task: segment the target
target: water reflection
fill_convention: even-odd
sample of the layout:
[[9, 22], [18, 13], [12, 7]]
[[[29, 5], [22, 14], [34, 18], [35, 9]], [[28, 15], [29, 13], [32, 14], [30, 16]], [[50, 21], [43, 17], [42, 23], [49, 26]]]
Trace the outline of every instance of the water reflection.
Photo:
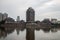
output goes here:
[[[19, 35], [20, 33], [20, 31], [24, 31], [24, 29], [26, 29], [26, 34], [23, 35], [26, 35], [26, 40], [35, 40], [35, 30], [38, 31], [42, 30], [44, 33], [54, 32], [53, 33], [58, 32], [58, 30], [60, 30], [59, 28], [45, 28], [41, 29], [37, 28], [38, 29], [33, 28], [21, 28], [23, 27], [19, 28], [18, 27], [16, 28], [5, 28], [1, 27], [0, 30], [0, 38], [3, 37], [4, 38], [8, 36], [10, 34], [14, 32], [14, 30], [16, 30], [16, 34]], [[39, 35], [39, 34], [38, 33], [38, 35]]]
[[25, 28], [18, 28], [17, 26], [16, 31], [18, 36], [20, 33], [18, 32], [23, 31], [24, 31]]
[[35, 33], [33, 27], [32, 29], [28, 28], [26, 30], [26, 40], [35, 40]]
[[9, 34], [15, 31], [13, 30], [15, 29], [9, 29], [8, 27], [7, 31], [5, 28], [1, 27], [0, 30], [0, 38], [3, 37], [3, 38], [7, 37], [7, 34]]
[[59, 30], [56, 28], [51, 28], [51, 32], [57, 32]]

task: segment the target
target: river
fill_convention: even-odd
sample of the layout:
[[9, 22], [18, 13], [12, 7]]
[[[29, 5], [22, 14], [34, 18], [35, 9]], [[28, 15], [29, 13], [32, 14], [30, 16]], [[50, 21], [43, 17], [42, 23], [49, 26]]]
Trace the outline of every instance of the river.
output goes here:
[[6, 31], [0, 29], [0, 40], [60, 40], [60, 29], [36, 29], [34, 30], [30, 29], [18, 30], [17, 29]]

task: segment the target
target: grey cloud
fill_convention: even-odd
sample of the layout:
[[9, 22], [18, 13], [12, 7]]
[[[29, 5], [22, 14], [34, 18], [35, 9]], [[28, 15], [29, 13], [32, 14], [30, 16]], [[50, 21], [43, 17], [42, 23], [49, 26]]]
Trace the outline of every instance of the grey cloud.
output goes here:
[[47, 7], [47, 8], [42, 10], [41, 13], [53, 12], [60, 11], [60, 5], [57, 4], [57, 5], [51, 7]]
[[[43, 15], [47, 13], [48, 13], [48, 15], [53, 12], [57, 11], [60, 11], [60, 7], [59, 4], [56, 5], [52, 7], [52, 4], [51, 6], [44, 9], [39, 8], [43, 6], [41, 5], [43, 5], [48, 2], [55, 1], [53, 0], [0, 0], [0, 11], [3, 12], [7, 12], [9, 15], [10, 16], [14, 18], [15, 20], [17, 15], [18, 16], [19, 14], [20, 18], [20, 19], [24, 19], [25, 21], [26, 16], [25, 18], [26, 14], [26, 11], [29, 6], [33, 7], [35, 9], [36, 13], [35, 17], [36, 15], [36, 20], [39, 19], [39, 20], [48, 16]], [[57, 19], [59, 16], [60, 15], [57, 15]], [[56, 12], [56, 13], [57, 13], [58, 12]], [[55, 15], [56, 15], [57, 14], [55, 14]], [[41, 15], [41, 16], [40, 17], [40, 15]], [[43, 18], [43, 16], [44, 16], [44, 17]], [[54, 15], [54, 17], [55, 17], [55, 16]], [[38, 18], [37, 19], [37, 17], [38, 17]], [[53, 14], [54, 14], [54, 13], [53, 13]]]

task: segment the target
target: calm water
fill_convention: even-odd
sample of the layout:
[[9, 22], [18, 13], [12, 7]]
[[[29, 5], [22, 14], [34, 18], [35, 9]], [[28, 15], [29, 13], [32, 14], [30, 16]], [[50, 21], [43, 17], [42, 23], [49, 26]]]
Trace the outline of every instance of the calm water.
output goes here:
[[6, 31], [0, 29], [0, 40], [60, 40], [60, 29], [40, 29], [36, 30], [28, 29], [21, 30], [17, 29]]

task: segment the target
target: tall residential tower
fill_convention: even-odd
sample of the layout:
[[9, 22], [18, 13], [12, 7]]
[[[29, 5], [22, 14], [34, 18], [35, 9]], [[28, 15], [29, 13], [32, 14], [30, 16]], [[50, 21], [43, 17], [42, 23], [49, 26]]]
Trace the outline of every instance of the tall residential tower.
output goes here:
[[35, 12], [33, 8], [31, 7], [29, 7], [26, 12], [26, 22], [34, 22], [35, 20]]

